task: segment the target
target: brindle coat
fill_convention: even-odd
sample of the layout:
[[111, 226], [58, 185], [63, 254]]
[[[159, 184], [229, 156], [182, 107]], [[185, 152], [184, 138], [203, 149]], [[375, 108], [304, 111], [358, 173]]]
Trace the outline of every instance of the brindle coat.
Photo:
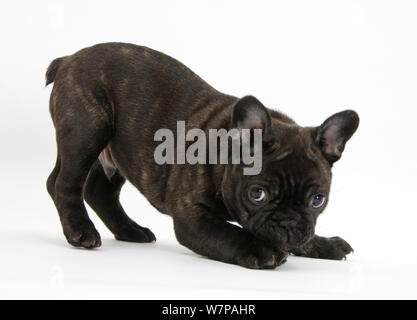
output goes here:
[[[119, 201], [119, 193], [126, 179], [142, 192], [154, 207], [173, 218], [176, 237], [180, 243], [198, 253], [217, 260], [252, 268], [272, 268], [285, 262], [288, 252], [303, 256], [334, 259], [340, 259], [353, 250], [343, 239], [314, 236], [314, 228], [317, 217], [325, 208], [311, 209], [311, 195], [319, 193], [327, 197], [330, 186], [332, 163], [340, 158], [346, 142], [357, 128], [359, 120], [355, 111], [345, 111], [334, 115], [318, 127], [301, 127], [285, 115], [265, 108], [256, 98], [248, 96], [241, 99], [218, 92], [180, 62], [166, 55], [148, 48], [125, 43], [108, 43], [86, 48], [70, 56], [55, 59], [47, 69], [46, 84], [54, 83], [50, 100], [50, 112], [56, 129], [57, 155], [56, 165], [47, 181], [47, 188], [57, 208], [65, 236], [71, 245], [92, 248], [101, 246], [100, 236], [88, 216], [83, 200], [90, 205], [118, 240], [141, 242], [155, 242], [155, 236], [150, 230], [137, 224], [126, 215]], [[187, 128], [216, 129], [244, 128], [248, 120], [263, 129], [263, 170], [258, 176], [243, 176], [242, 171], [243, 165], [158, 165], [154, 160], [154, 151], [158, 143], [154, 141], [154, 133], [161, 128], [167, 128], [175, 133], [177, 120], [185, 120]], [[267, 200], [262, 205], [249, 200], [248, 192], [255, 184], [267, 193]], [[241, 228], [227, 221], [237, 221]]]

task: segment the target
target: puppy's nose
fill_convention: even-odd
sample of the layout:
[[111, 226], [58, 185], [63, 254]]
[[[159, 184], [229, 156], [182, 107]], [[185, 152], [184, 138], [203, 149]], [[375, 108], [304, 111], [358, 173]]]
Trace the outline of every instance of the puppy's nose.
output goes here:
[[282, 227], [288, 230], [294, 230], [296, 228], [297, 222], [293, 220], [284, 220], [279, 223], [280, 227]]

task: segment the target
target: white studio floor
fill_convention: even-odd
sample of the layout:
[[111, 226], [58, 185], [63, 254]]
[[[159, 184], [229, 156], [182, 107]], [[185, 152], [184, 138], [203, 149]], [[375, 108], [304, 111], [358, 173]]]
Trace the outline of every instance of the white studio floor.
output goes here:
[[[0, 286], [0, 298], [60, 298], [210, 299], [275, 299], [288, 298], [339, 299], [394, 298], [417, 299], [417, 221], [416, 198], [417, 164], [416, 134], [417, 104], [417, 44], [415, 40], [417, 1], [357, 1], [341, 2], [328, 0], [312, 1], [187, 1], [126, 1], [120, 4], [109, 1], [61, 1], [45, 0], [8, 2], [0, 11], [0, 27], [3, 31], [0, 54]], [[317, 234], [325, 236], [341, 236], [351, 244], [355, 251], [346, 261], [329, 261], [290, 257], [285, 265], [273, 271], [256, 271], [205, 259], [179, 245], [174, 236], [171, 218], [158, 213], [130, 184], [122, 190], [122, 203], [130, 217], [153, 231], [158, 239], [153, 245], [117, 242], [92, 211], [91, 216], [102, 237], [103, 247], [93, 251], [72, 248], [64, 239], [56, 210], [46, 191], [46, 179], [54, 165], [56, 156], [55, 135], [48, 108], [51, 86], [44, 88], [44, 72], [51, 61], [97, 43], [110, 41], [131, 42], [164, 52], [183, 62], [216, 89], [235, 96], [254, 95], [268, 107], [282, 110], [302, 126], [319, 126], [330, 114], [347, 109], [355, 109], [360, 117], [359, 129], [348, 143], [340, 161], [335, 164], [329, 205], [318, 221]]]
[[[290, 256], [286, 264], [272, 271], [249, 270], [200, 257], [177, 243], [174, 237], [171, 218], [156, 212], [132, 186], [126, 186], [122, 194], [122, 200], [131, 216], [153, 230], [158, 240], [152, 244], [140, 244], [115, 241], [110, 233], [91, 211], [91, 216], [102, 236], [103, 244], [101, 248], [92, 251], [70, 247], [63, 238], [55, 209], [43, 187], [41, 176], [37, 174], [29, 180], [24, 175], [2, 182], [1, 194], [6, 195], [2, 204], [2, 218], [8, 220], [0, 225], [0, 249], [2, 253], [0, 268], [0, 298], [46, 298], [93, 299], [97, 298], [154, 299], [320, 299], [416, 298], [416, 272], [417, 262], [414, 252], [394, 251], [392, 246], [382, 248], [390, 241], [382, 240], [380, 246], [377, 239], [361, 234], [365, 231], [359, 226], [355, 231], [352, 223], [348, 222], [347, 211], [343, 209], [338, 220], [330, 218], [338, 206], [332, 206], [318, 222], [324, 232], [330, 224], [335, 224], [338, 230], [327, 235], [339, 234], [350, 241], [356, 252], [345, 261], [327, 261]], [[21, 190], [30, 190], [22, 200], [17, 192], [11, 192], [4, 186], [20, 186]], [[31, 185], [24, 185], [26, 179]]]

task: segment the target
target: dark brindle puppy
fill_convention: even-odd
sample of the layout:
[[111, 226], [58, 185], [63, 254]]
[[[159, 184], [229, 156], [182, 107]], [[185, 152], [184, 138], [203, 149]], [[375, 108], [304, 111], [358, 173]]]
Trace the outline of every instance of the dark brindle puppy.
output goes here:
[[[265, 108], [256, 98], [248, 96], [241, 99], [218, 92], [181, 63], [168, 56], [145, 47], [120, 43], [107, 43], [84, 49], [72, 55], [56, 59], [49, 66], [46, 76], [47, 84], [54, 82], [50, 100], [50, 110], [56, 130], [58, 155], [56, 165], [47, 181], [47, 188], [58, 210], [64, 233], [69, 243], [75, 246], [91, 248], [101, 246], [100, 236], [88, 216], [83, 200], [90, 205], [119, 241], [152, 242], [156, 238], [150, 230], [137, 224], [128, 217], [119, 202], [119, 193], [126, 179], [139, 189], [158, 210], [172, 216], [178, 241], [195, 252], [217, 260], [250, 268], [273, 268], [285, 262], [288, 252], [303, 256], [339, 260], [352, 251], [350, 245], [339, 237], [325, 238], [314, 235], [316, 220], [327, 204], [330, 186], [332, 164], [340, 158], [346, 142], [357, 129], [359, 118], [355, 111], [344, 111], [331, 116], [319, 127], [301, 127], [281, 113]], [[210, 128], [263, 128], [263, 147], [262, 170], [258, 176], [243, 175], [243, 165], [210, 165], [196, 164], [158, 165], [154, 160], [154, 151], [159, 142], [154, 142], [154, 133], [162, 127], [176, 132], [177, 120], [186, 120], [186, 128], [200, 128], [206, 131]], [[241, 228], [227, 221], [237, 221]]]

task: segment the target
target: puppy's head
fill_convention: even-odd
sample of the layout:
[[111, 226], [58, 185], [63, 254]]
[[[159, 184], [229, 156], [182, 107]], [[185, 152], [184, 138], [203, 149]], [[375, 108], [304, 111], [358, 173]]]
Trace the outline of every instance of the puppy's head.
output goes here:
[[300, 127], [281, 114], [268, 110], [255, 98], [250, 95], [241, 99], [235, 104], [232, 119], [233, 127], [240, 129], [246, 129], [261, 128], [263, 133], [262, 170], [258, 175], [243, 175], [243, 165], [227, 165], [222, 185], [222, 193], [225, 204], [230, 212], [243, 228], [256, 236], [279, 248], [289, 248], [298, 247], [309, 241], [314, 234], [317, 217], [324, 209], [328, 203], [331, 180], [331, 168], [334, 162], [340, 159], [346, 143], [357, 129], [359, 122], [359, 118], [356, 112], [349, 110], [337, 113], [330, 117], [318, 127]]

